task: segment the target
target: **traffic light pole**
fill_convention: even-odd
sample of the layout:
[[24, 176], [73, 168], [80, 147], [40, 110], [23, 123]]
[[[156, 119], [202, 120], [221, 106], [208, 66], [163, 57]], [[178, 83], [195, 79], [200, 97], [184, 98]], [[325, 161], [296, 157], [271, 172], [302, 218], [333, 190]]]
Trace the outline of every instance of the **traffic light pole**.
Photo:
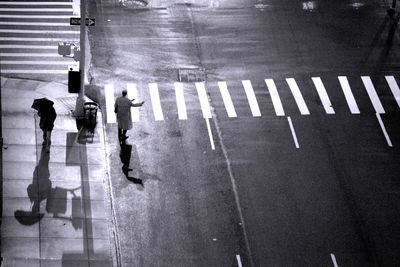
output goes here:
[[80, 70], [80, 85], [79, 98], [83, 98], [85, 94], [85, 58], [86, 30], [86, 0], [81, 0], [81, 5], [80, 10], [81, 14], [80, 25], [80, 51], [81, 57], [79, 66]]

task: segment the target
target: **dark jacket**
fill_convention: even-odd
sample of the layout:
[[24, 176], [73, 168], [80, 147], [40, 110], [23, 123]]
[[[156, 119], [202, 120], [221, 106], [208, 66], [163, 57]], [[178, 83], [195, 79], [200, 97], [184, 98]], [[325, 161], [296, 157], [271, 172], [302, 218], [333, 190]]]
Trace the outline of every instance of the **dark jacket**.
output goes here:
[[40, 121], [39, 125], [42, 130], [45, 131], [49, 131], [53, 130], [55, 120], [57, 115], [54, 108], [52, 106], [50, 107], [43, 108], [38, 112], [39, 118], [40, 116]]

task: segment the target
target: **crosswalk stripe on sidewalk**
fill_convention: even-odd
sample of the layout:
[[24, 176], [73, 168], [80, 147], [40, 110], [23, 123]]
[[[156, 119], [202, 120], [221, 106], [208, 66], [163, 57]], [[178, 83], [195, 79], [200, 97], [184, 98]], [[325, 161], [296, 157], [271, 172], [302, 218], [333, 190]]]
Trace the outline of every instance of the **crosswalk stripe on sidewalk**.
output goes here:
[[265, 82], [268, 88], [271, 98], [275, 111], [276, 115], [279, 116], [283, 116], [285, 115], [281, 101], [278, 93], [277, 88], [273, 79], [265, 79]]
[[220, 81], [222, 82], [218, 82], [218, 84], [223, 100], [228, 116], [228, 117], [232, 118], [233, 117], [237, 117], [237, 116], [232, 100], [227, 87], [227, 84], [228, 83]]
[[212, 118], [211, 111], [205, 87], [205, 84], [202, 82], [196, 82], [195, 84], [198, 94], [202, 111], [203, 115], [204, 118], [207, 119]]
[[261, 114], [257, 100], [251, 83], [250, 80], [242, 80], [242, 83], [248, 100], [252, 114], [253, 117], [260, 117], [261, 115]]
[[389, 86], [396, 101], [399, 107], [400, 107], [400, 90], [398, 84], [396, 82], [394, 77], [392, 76], [385, 76], [385, 78]]
[[159, 94], [158, 87], [157, 83], [149, 83], [149, 89], [154, 116], [155, 120], [158, 121], [164, 120], [164, 118], [161, 103]]
[[[139, 97], [137, 88], [135, 84], [131, 83], [127, 83], [127, 95], [128, 99], [133, 99], [137, 100]], [[131, 113], [132, 121], [134, 122], [138, 122], [139, 120], [139, 111], [136, 107], [135, 109], [131, 109]]]
[[187, 120], [187, 113], [185, 101], [184, 97], [184, 93], [183, 84], [179, 82], [175, 82], [174, 84], [176, 99], [177, 103], [178, 117], [180, 120]]

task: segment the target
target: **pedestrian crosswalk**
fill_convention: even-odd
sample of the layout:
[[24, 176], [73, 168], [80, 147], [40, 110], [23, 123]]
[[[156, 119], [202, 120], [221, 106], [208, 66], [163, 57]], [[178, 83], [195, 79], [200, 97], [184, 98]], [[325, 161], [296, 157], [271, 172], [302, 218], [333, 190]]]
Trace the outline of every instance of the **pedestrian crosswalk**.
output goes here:
[[58, 54], [58, 42], [79, 43], [79, 27], [71, 26], [69, 22], [70, 17], [80, 11], [75, 8], [74, 2], [69, 0], [41, 1], [0, 1], [0, 43], [1, 73], [8, 76], [46, 80], [51, 80], [64, 81], [67, 79], [68, 67], [77, 64], [72, 58], [64, 57]]
[[[251, 80], [241, 80], [241, 87], [238, 93], [237, 86], [231, 91], [226, 81], [220, 81], [211, 85], [207, 82], [196, 82], [192, 84], [178, 82], [168, 85], [162, 84], [162, 90], [169, 86], [168, 95], [172, 92], [175, 94], [176, 107], [172, 113], [175, 113], [178, 120], [188, 120], [188, 105], [193, 106], [193, 96], [197, 99], [198, 111], [204, 119], [209, 119], [213, 117], [215, 106], [211, 104], [211, 99], [218, 94], [223, 103], [216, 108], [221, 109], [225, 109], [226, 113], [229, 118], [234, 118], [238, 117], [235, 105], [242, 107], [243, 103], [234, 103], [231, 96], [241, 94], [245, 95], [246, 102], [252, 117], [262, 117], [260, 105], [265, 98], [258, 96], [261, 93], [256, 94]], [[264, 93], [270, 97], [272, 107], [276, 116], [286, 116], [287, 113], [281, 99], [283, 95], [293, 98], [300, 115], [311, 115], [309, 105], [315, 103], [314, 99], [307, 99], [302, 95], [309, 95], [311, 93], [303, 94], [295, 78], [286, 78], [285, 80], [289, 89], [279, 88], [274, 79], [264, 79], [265, 84]], [[135, 83], [127, 83], [128, 98], [133, 98], [139, 101], [144, 100], [148, 96], [151, 102], [150, 107], [154, 116], [154, 121], [161, 121], [165, 120], [164, 109], [168, 105], [164, 103], [165, 99], [160, 97], [160, 86], [156, 83], [152, 83], [140, 88]], [[332, 97], [342, 99], [348, 108], [346, 111], [352, 114], [362, 114], [359, 105], [347, 76], [337, 76], [338, 87], [340, 87]], [[361, 90], [366, 95], [366, 99], [370, 102], [371, 110], [378, 114], [384, 114], [385, 110], [377, 92], [376, 88], [370, 76], [361, 76], [360, 79], [364, 88], [357, 87], [357, 93], [359, 96]], [[321, 105], [326, 114], [335, 114], [336, 110], [334, 108], [327, 90], [328, 83], [325, 83], [321, 77], [311, 77], [310, 79], [314, 87], [310, 89], [314, 90], [319, 99], [319, 105]], [[397, 82], [394, 76], [385, 76], [386, 84], [380, 83], [379, 86], [380, 92], [385, 94], [385, 100], [388, 94], [394, 100], [400, 108], [400, 90]], [[115, 97], [120, 92], [116, 92], [112, 83], [105, 85], [105, 96], [107, 123], [115, 123], [114, 105]], [[139, 122], [139, 117], [140, 109], [132, 109], [132, 122]], [[257, 89], [262, 91], [263, 88], [258, 86]], [[310, 90], [308, 86], [306, 90]], [[186, 99], [190, 96], [190, 100]], [[171, 98], [167, 101], [170, 102]]]

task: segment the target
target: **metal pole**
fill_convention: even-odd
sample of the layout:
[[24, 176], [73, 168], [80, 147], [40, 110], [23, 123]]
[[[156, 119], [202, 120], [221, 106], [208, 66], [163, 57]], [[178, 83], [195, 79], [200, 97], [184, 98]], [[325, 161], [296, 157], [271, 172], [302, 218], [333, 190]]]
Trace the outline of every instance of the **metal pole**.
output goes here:
[[83, 98], [85, 94], [85, 86], [84, 88], [85, 82], [85, 48], [86, 28], [86, 0], [81, 0], [81, 6], [80, 11], [81, 9], [80, 30], [80, 47], [81, 57], [79, 67], [80, 65], [80, 85], [79, 98]]

